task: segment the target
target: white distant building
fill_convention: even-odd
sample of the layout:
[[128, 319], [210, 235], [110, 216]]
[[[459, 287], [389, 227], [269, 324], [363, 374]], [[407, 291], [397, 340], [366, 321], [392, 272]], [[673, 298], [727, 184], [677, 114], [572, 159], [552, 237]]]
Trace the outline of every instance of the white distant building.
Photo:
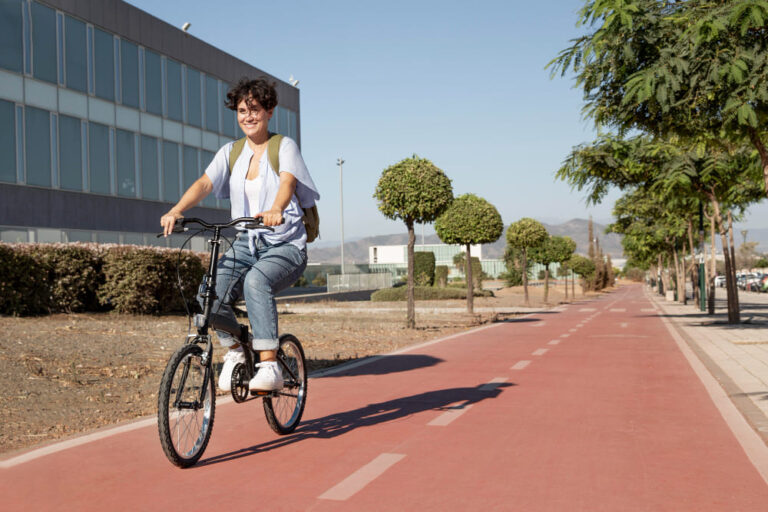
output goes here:
[[[369, 266], [372, 271], [390, 271], [394, 276], [405, 275], [407, 268], [407, 245], [381, 245], [379, 246], [369, 246]], [[459, 253], [466, 252], [466, 248], [462, 245], [432, 244], [417, 245], [415, 247], [415, 252], [432, 252], [435, 256], [436, 266], [442, 265], [449, 267], [449, 277], [463, 277], [463, 272], [456, 269], [453, 263], [453, 257]], [[482, 256], [482, 245], [471, 245], [471, 256], [479, 258], [484, 272], [493, 278], [497, 277], [506, 270], [503, 261], [494, 259], [484, 260]]]

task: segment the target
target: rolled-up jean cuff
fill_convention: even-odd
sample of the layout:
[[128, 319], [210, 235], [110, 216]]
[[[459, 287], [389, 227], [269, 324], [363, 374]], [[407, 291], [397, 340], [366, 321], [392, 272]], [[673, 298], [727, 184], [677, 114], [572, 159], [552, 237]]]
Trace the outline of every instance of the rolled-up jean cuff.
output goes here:
[[277, 350], [279, 346], [279, 341], [276, 339], [258, 339], [254, 338], [252, 341], [252, 345], [253, 349], [258, 351], [271, 350]]
[[233, 337], [228, 333], [221, 331], [215, 331], [219, 340], [220, 345], [223, 347], [231, 347], [239, 342]]

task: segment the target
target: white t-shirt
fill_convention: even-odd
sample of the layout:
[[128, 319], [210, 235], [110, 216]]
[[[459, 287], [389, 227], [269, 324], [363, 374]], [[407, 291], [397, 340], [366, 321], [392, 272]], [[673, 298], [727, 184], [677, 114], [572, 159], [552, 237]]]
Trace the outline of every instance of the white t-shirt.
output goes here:
[[263, 178], [261, 174], [254, 179], [251, 180], [245, 179], [245, 193], [249, 206], [249, 210], [252, 216], [260, 212], [259, 205], [259, 198], [263, 182]]

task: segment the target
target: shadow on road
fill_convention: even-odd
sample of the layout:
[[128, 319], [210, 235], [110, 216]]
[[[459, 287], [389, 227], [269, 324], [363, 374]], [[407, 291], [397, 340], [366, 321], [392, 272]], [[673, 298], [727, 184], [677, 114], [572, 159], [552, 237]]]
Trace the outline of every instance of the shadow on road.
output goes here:
[[[434, 366], [442, 362], [442, 359], [426, 355], [414, 355], [406, 354], [404, 355], [394, 355], [374, 356], [351, 361], [349, 369], [337, 369], [333, 373], [323, 374], [322, 370], [316, 374], [311, 375], [312, 378], [346, 377], [348, 376], [379, 375], [409, 371]], [[328, 360], [312, 360], [317, 362], [330, 361]], [[358, 364], [359, 362], [359, 366], [352, 366]]]
[[[465, 408], [470, 405], [500, 396], [503, 388], [514, 386], [514, 383], [501, 383], [490, 389], [485, 389], [480, 385], [476, 387], [455, 388], [432, 391], [379, 403], [370, 404], [353, 410], [333, 414], [323, 417], [304, 421], [294, 433], [268, 442], [207, 458], [193, 467], [199, 467], [226, 462], [272, 450], [308, 439], [329, 439], [337, 437], [359, 428], [370, 427], [428, 411], [440, 412]], [[426, 415], [424, 421], [429, 420]]]

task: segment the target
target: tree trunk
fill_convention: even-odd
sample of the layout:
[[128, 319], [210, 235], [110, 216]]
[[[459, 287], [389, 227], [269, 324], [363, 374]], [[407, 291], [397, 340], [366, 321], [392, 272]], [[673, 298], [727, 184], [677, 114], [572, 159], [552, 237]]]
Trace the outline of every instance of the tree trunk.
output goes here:
[[731, 260], [731, 253], [728, 246], [728, 242], [726, 234], [726, 229], [723, 217], [721, 213], [718, 201], [711, 194], [711, 198], [714, 210], [714, 218], [717, 222], [720, 229], [718, 230], [720, 234], [726, 269], [726, 280], [728, 311], [728, 322], [732, 324], [735, 323], [740, 323], [740, 319], [737, 298], [735, 302], [733, 297], [737, 297], [737, 291], [733, 269], [733, 263]]
[[529, 306], [528, 282], [527, 267], [527, 252], [525, 246], [522, 249], [522, 275], [524, 291], [524, 302], [526, 306]]
[[575, 292], [575, 277], [576, 273], [571, 270], [571, 281], [572, 287], [571, 289], [572, 293], [571, 295], [574, 300], [575, 300], [576, 297]]
[[544, 303], [547, 304], [548, 302], [548, 294], [549, 268], [549, 264], [545, 264], [545, 275], [544, 296]]
[[708, 315], [715, 315], [715, 296], [716, 292], [715, 285], [715, 278], [717, 274], [716, 267], [716, 244], [715, 240], [716, 234], [716, 225], [714, 213], [714, 206], [713, 209], [713, 216], [707, 216], [708, 221], [710, 222], [711, 250], [709, 273], [707, 282], [709, 283], [708, 304]]
[[692, 286], [692, 297], [694, 304], [698, 305], [700, 302], [700, 295], [698, 273], [698, 267], [696, 264], [695, 251], [693, 233], [693, 223], [692, 219], [688, 219], [688, 236], [689, 248], [691, 256], [691, 263], [689, 270]]
[[470, 248], [470, 244], [466, 244], [466, 270], [465, 272], [467, 284], [467, 311], [469, 314], [473, 314], [473, 307], [474, 283], [473, 281], [472, 270]]
[[673, 263], [675, 267], [675, 278], [677, 301], [683, 303], [684, 301], [685, 290], [681, 288], [681, 279], [680, 264], [678, 252], [676, 247], [673, 251]]
[[662, 255], [658, 253], [657, 258], [658, 259], [657, 266], [657, 290], [658, 294], [663, 296], [664, 294], [663, 268]]
[[414, 296], [415, 292], [414, 265], [415, 256], [414, 255], [415, 237], [414, 224], [412, 220], [407, 220], [406, 223], [408, 230], [408, 239], [407, 254], [408, 258], [407, 275], [407, 310], [406, 327], [411, 329], [415, 328], [415, 300]]
[[735, 257], [735, 246], [733, 232], [733, 223], [732, 214], [729, 209], [727, 213], [728, 223], [728, 227], [730, 248], [729, 248], [731, 257], [733, 277], [733, 284], [734, 294], [733, 296], [734, 308], [737, 313], [737, 322], [740, 322], [740, 302], [738, 286], [737, 285], [736, 274], [738, 270], [737, 265], [737, 261]]
[[567, 267], [565, 267], [561, 266], [562, 270], [564, 274], [565, 286], [565, 300], [567, 301], [569, 297], [568, 290], [568, 271]]

